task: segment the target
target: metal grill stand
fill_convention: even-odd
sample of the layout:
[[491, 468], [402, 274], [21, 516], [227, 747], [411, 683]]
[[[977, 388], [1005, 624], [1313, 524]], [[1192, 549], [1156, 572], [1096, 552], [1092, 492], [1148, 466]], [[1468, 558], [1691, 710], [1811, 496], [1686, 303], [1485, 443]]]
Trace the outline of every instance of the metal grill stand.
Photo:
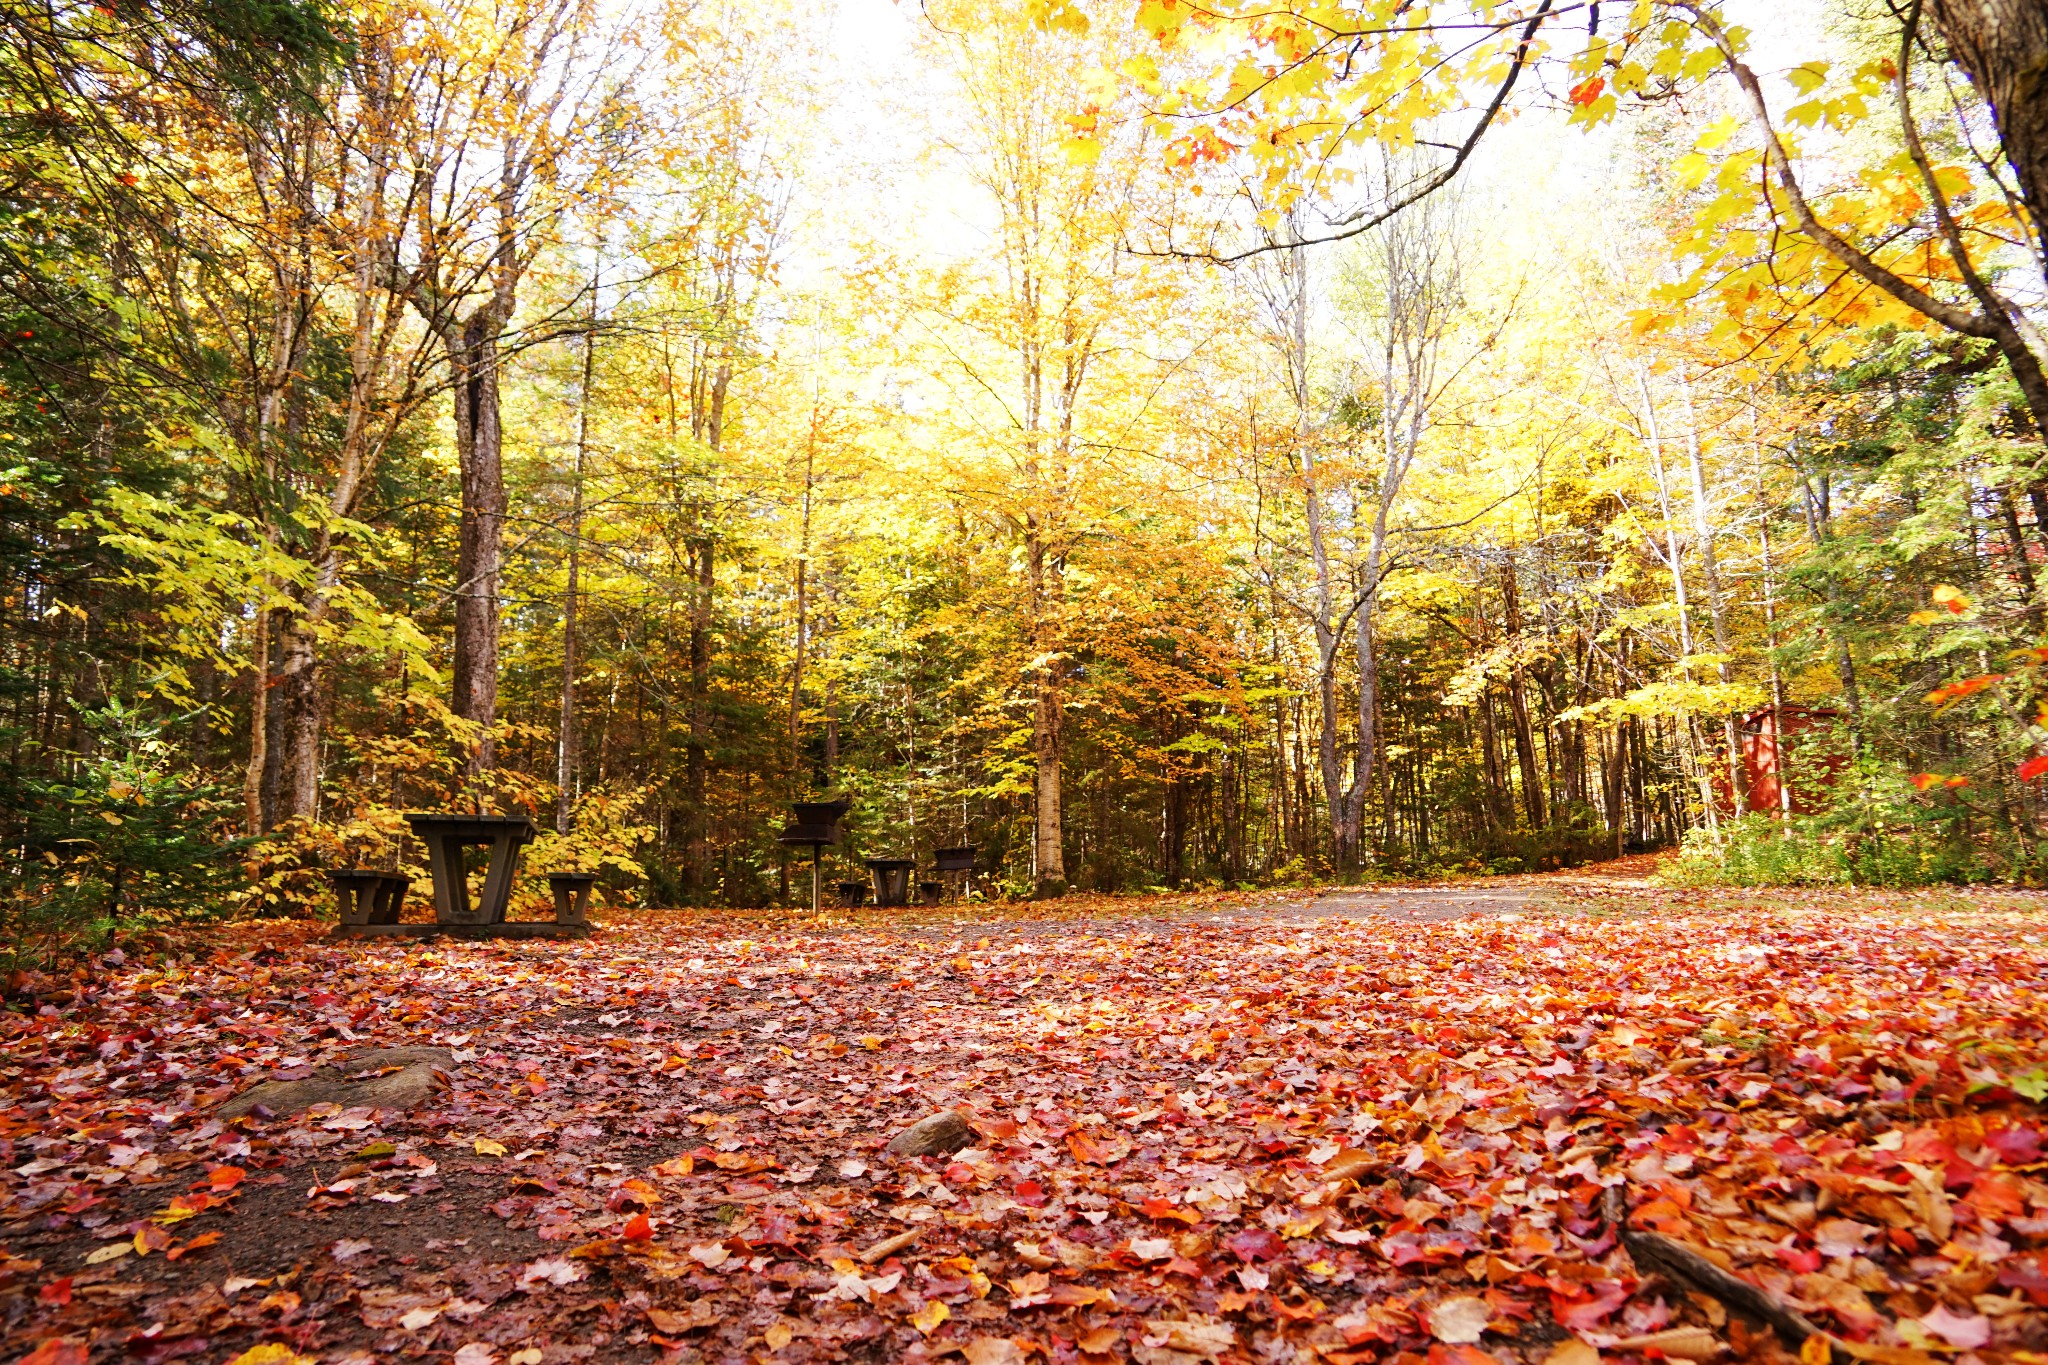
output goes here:
[[852, 804], [844, 799], [827, 802], [794, 803], [791, 808], [795, 822], [779, 835], [778, 842], [789, 847], [809, 847], [811, 851], [811, 911], [814, 916], [821, 910], [821, 856], [823, 847], [839, 845], [841, 837], [840, 823]]

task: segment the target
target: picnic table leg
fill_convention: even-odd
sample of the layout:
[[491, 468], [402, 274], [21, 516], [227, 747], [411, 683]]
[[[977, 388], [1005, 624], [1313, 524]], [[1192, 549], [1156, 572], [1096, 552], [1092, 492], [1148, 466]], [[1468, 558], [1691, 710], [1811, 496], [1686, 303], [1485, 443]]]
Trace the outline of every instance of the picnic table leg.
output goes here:
[[378, 924], [396, 924], [401, 921], [404, 902], [410, 885], [410, 879], [402, 875], [381, 876], [378, 883], [368, 922]]
[[461, 924], [471, 922], [461, 841], [454, 836], [436, 835], [425, 840], [428, 846], [436, 919], [441, 924]]
[[497, 835], [492, 839], [486, 877], [480, 896], [480, 923], [497, 924], [505, 922], [508, 905], [524, 841], [510, 830]]
[[591, 892], [591, 882], [574, 883], [554, 882], [551, 888], [554, 894], [556, 923], [578, 926], [587, 925], [587, 910]]
[[370, 889], [353, 878], [336, 877], [335, 883], [340, 925], [351, 927], [367, 924], [370, 911]]

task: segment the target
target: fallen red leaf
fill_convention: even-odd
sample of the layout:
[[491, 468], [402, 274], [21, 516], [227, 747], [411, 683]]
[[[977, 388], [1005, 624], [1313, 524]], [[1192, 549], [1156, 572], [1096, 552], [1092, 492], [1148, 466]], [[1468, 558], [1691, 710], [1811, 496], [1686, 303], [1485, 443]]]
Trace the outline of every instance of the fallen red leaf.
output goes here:
[[16, 1365], [86, 1365], [88, 1351], [85, 1344], [72, 1338], [52, 1338], [44, 1341], [32, 1351], [20, 1358]]

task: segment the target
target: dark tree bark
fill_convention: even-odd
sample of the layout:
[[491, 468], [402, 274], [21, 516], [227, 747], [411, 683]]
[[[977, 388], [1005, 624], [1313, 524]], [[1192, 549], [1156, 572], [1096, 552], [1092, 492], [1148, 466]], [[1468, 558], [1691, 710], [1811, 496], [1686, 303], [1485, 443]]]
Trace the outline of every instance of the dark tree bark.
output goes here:
[[712, 545], [707, 536], [694, 547], [690, 567], [692, 574], [688, 651], [691, 680], [685, 764], [685, 786], [687, 809], [686, 865], [692, 890], [702, 891], [712, 880], [707, 802], [710, 737], [710, 676], [712, 604], [715, 570]]
[[275, 695], [281, 685], [282, 653], [280, 637], [289, 624], [290, 614], [283, 609], [271, 613], [271, 625], [266, 640], [265, 684], [272, 693], [264, 714], [265, 733], [264, 760], [259, 792], [263, 830], [269, 830], [290, 812], [282, 808], [281, 798], [285, 724], [284, 710]]
[[1184, 873], [1184, 855], [1186, 839], [1187, 792], [1185, 779], [1176, 776], [1168, 778], [1165, 785], [1162, 838], [1162, 875], [1166, 886], [1179, 889]]
[[576, 710], [578, 599], [580, 590], [581, 542], [584, 513], [584, 478], [589, 447], [591, 399], [596, 341], [596, 288], [592, 286], [592, 329], [584, 338], [579, 394], [578, 431], [572, 478], [567, 575], [563, 605], [563, 653], [560, 686], [557, 765], [558, 771], [556, 831], [566, 836], [570, 831], [580, 757]]
[[2019, 191], [2030, 210], [2042, 258], [2048, 259], [2048, 154], [2048, 7], [2035, 0], [1928, 0], [1928, 12], [1947, 47], [1950, 58], [1963, 68], [1993, 111], [2006, 159], [2017, 176]]
[[1475, 706], [1481, 729], [1484, 789], [1482, 812], [1488, 831], [1512, 823], [1505, 797], [1506, 787], [1493, 713], [1493, 701], [1489, 690], [1480, 694]]
[[1613, 838], [1614, 856], [1621, 857], [1625, 851], [1627, 832], [1625, 805], [1625, 776], [1627, 764], [1629, 730], [1626, 725], [1615, 726], [1611, 746], [1606, 755], [1603, 774], [1603, 788], [1610, 834]]
[[279, 624], [280, 669], [272, 703], [278, 715], [279, 754], [277, 800], [278, 818], [312, 817], [317, 811], [320, 743], [322, 714], [315, 632], [306, 612], [284, 615]]
[[2027, 548], [2021, 530], [2011, 489], [2007, 487], [1998, 490], [1999, 510], [2007, 537], [2007, 547], [2015, 578], [2021, 590], [2030, 624], [2036, 636], [2048, 631], [2048, 621], [2044, 621], [2043, 609], [2038, 597], [2036, 581], [2027, 557]]

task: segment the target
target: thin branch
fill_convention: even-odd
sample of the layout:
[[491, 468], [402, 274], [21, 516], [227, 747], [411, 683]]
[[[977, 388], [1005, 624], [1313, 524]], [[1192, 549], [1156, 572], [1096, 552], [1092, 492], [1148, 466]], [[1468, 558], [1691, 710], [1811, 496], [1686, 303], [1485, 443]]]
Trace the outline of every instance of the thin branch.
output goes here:
[[1543, 0], [1524, 27], [1510, 67], [1475, 127], [1462, 143], [1453, 159], [1422, 185], [1393, 204], [1362, 219], [1355, 214], [1342, 221], [1348, 224], [1342, 231], [1316, 237], [1266, 243], [1229, 255], [1169, 248], [1157, 251], [1140, 251], [1127, 246], [1122, 249], [1136, 256], [1204, 261], [1215, 264], [1230, 264], [1277, 250], [1342, 241], [1372, 230], [1439, 190], [1456, 177], [1503, 106], [1529, 61], [1534, 37], [1553, 8], [1554, 0]]

